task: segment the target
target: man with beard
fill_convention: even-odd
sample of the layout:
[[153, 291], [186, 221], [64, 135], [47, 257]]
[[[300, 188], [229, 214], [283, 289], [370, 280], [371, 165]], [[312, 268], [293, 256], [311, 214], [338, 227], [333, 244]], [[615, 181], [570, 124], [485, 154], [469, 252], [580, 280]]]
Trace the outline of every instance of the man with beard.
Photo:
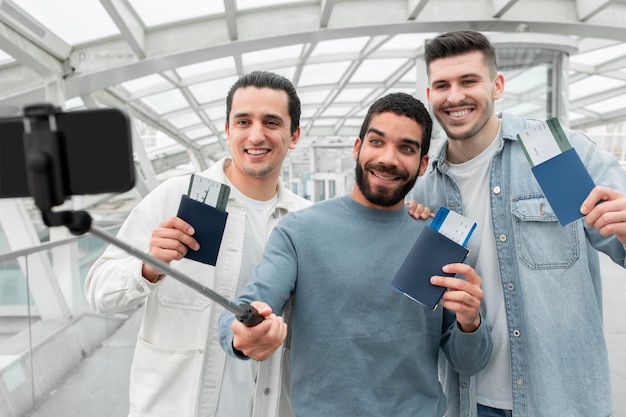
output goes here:
[[[356, 161], [356, 183], [350, 194], [321, 202], [284, 217], [272, 232], [262, 260], [236, 302], [252, 303], [264, 320], [255, 327], [246, 327], [235, 319], [233, 313], [223, 312], [220, 318], [220, 344], [229, 355], [243, 359], [265, 360], [289, 334], [291, 347], [291, 405], [297, 417], [350, 416], [438, 417], [445, 413], [446, 401], [437, 376], [438, 353], [442, 350], [453, 368], [463, 375], [472, 375], [484, 368], [491, 351], [491, 336], [482, 323], [479, 309], [482, 297], [481, 278], [466, 264], [448, 264], [443, 271], [463, 275], [465, 279], [433, 277], [432, 283], [448, 288], [441, 301], [443, 308], [432, 311], [409, 299], [394, 288], [391, 281], [426, 223], [408, 216], [404, 198], [426, 166], [433, 121], [421, 102], [406, 94], [396, 93], [378, 99], [370, 108], [354, 145], [353, 156]], [[292, 294], [294, 299], [289, 331], [281, 315]]]
[[443, 384], [449, 400], [448, 416], [515, 417], [559, 416], [582, 417], [612, 416], [610, 373], [603, 331], [601, 278], [598, 251], [602, 251], [621, 267], [626, 265], [626, 173], [614, 157], [579, 132], [563, 129], [597, 185], [581, 205], [581, 219], [562, 227], [533, 175], [516, 135], [540, 122], [505, 113], [495, 114], [494, 105], [504, 92], [504, 76], [497, 71], [495, 51], [487, 38], [478, 32], [460, 31], [441, 34], [426, 43], [425, 59], [429, 80], [427, 94], [433, 113], [449, 137], [431, 160], [431, 168], [416, 185], [412, 197], [430, 207], [446, 206], [474, 220], [478, 226], [468, 246], [470, 253], [468, 261], [482, 277], [485, 297], [481, 307], [484, 321], [491, 329], [494, 345], [493, 355], [487, 367], [471, 379], [444, 365], [442, 370]]

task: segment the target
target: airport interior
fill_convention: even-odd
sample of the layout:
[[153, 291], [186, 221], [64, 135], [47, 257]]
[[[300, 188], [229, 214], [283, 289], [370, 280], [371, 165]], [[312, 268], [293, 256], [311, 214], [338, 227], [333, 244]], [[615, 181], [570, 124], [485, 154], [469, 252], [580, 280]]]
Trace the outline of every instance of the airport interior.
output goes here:
[[[505, 90], [495, 109], [533, 118], [557, 117], [563, 125], [585, 133], [626, 167], [626, 0], [52, 0], [0, 0], [0, 127], [22, 119], [25, 107], [47, 103], [67, 113], [116, 108], [128, 116], [128, 141], [132, 144], [131, 165], [135, 181], [127, 191], [74, 194], [60, 204], [63, 210], [86, 210], [96, 225], [114, 236], [133, 206], [165, 179], [204, 170], [229, 153], [224, 129], [226, 92], [238, 77], [255, 70], [273, 71], [293, 81], [302, 103], [301, 136], [296, 148], [288, 152], [280, 176], [293, 192], [315, 202], [346, 194], [354, 184], [353, 144], [370, 103], [390, 92], [405, 92], [425, 101], [428, 79], [423, 59], [425, 41], [443, 32], [472, 29], [484, 33], [495, 46], [499, 69], [506, 78]], [[83, 295], [86, 273], [109, 243], [91, 233], [74, 234], [62, 225], [47, 226], [31, 195], [0, 197], [0, 417], [56, 416], [127, 417], [129, 370], [143, 308], [106, 315], [93, 312]], [[608, 343], [615, 412], [613, 417], [626, 417], [626, 335], [622, 301], [626, 295], [626, 271], [603, 256], [604, 333]], [[111, 142], [108, 124], [83, 125], [84, 141], [94, 140], [82, 157], [86, 183], [116, 174], [116, 163], [102, 163]], [[7, 166], [18, 167], [2, 145], [0, 191], [21, 178]], [[431, 153], [446, 138], [443, 130], [435, 124]], [[9, 141], [12, 131], [3, 129], [0, 142]]]

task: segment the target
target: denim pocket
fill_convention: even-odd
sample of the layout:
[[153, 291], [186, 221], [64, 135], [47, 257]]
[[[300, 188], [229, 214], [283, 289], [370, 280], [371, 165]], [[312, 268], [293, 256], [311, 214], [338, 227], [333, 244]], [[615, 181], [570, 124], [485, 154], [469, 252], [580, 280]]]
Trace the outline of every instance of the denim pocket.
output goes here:
[[542, 269], [563, 269], [570, 268], [580, 256], [580, 248], [578, 236], [578, 226], [577, 222], [564, 226], [560, 225], [556, 216], [545, 197], [541, 196], [532, 196], [514, 199], [512, 203], [516, 239], [516, 247], [519, 261], [528, 268], [533, 270]]

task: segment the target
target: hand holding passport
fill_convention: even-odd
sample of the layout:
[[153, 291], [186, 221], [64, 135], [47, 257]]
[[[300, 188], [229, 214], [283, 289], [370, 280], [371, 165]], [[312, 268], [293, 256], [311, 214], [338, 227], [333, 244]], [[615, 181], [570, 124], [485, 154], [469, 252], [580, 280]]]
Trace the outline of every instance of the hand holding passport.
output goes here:
[[182, 195], [177, 215], [195, 228], [194, 238], [198, 241], [200, 248], [196, 251], [189, 247], [185, 257], [196, 261], [215, 266], [219, 252], [228, 214], [225, 210], [230, 190], [228, 186], [213, 180], [193, 174], [190, 181], [188, 195]]
[[522, 132], [518, 135], [518, 141], [531, 166], [531, 170], [561, 225], [564, 226], [583, 217], [580, 207], [595, 185], [579, 156], [569, 142], [557, 118], [551, 118]]
[[447, 288], [434, 285], [430, 283], [430, 278], [435, 275], [451, 277], [455, 275], [442, 272], [443, 266], [452, 263], [463, 263], [469, 252], [466, 246], [477, 224], [465, 217], [442, 206], [437, 212], [429, 227], [424, 228], [393, 280], [392, 285], [406, 296], [433, 310], [437, 308], [440, 299]]

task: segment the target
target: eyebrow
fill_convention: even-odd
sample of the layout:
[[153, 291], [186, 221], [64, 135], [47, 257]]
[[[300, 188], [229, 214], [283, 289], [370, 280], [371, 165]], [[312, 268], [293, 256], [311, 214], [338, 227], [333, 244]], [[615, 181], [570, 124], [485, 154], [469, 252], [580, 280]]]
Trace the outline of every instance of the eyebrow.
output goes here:
[[[484, 78], [483, 76], [477, 73], [466, 73], [468, 74], [464, 74], [457, 77], [455, 78], [462, 80], [470, 78]], [[445, 78], [447, 79], [442, 79], [432, 80], [431, 83], [432, 84], [440, 83], [445, 82], [449, 82], [449, 79]]]
[[[420, 142], [414, 139], [408, 138], [401, 138], [401, 142], [404, 143], [416, 145], [418, 149], [422, 147], [421, 146]], [[368, 128], [368, 129], [366, 134], [373, 133], [384, 138], [385, 136], [384, 132], [372, 127]]]
[[[272, 113], [262, 114], [262, 118], [267, 119], [272, 119], [277, 120], [284, 121], [284, 119], [281, 115]], [[234, 113], [232, 117], [235, 118], [250, 117], [252, 113], [246, 112], [240, 112], [238, 113]]]

